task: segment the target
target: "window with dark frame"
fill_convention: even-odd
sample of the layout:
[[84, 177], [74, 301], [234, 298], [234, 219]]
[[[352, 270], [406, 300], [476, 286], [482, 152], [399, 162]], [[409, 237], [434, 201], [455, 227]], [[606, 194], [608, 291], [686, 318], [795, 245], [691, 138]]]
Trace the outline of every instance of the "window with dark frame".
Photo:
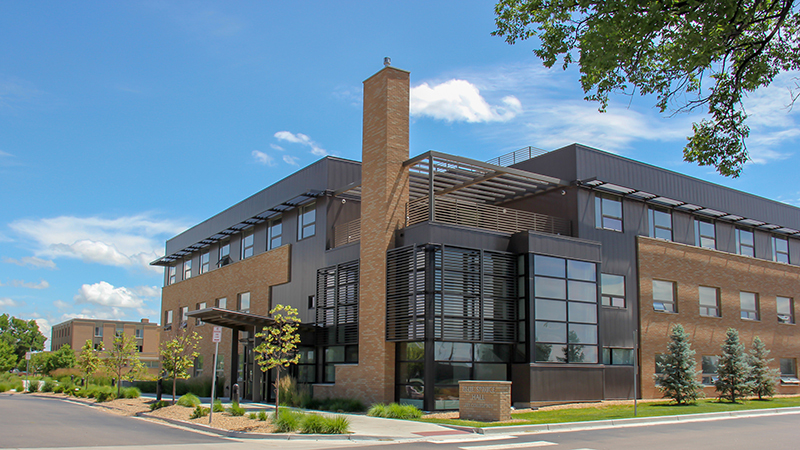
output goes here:
[[634, 353], [633, 349], [627, 348], [617, 348], [603, 347], [603, 364], [608, 365], [627, 365], [632, 366], [634, 363]]
[[719, 288], [703, 286], [699, 286], [698, 290], [699, 292], [699, 312], [701, 316], [716, 317], [721, 317], [720, 310], [720, 293]]
[[[199, 302], [201, 303], [197, 303], [196, 308], [198, 310], [202, 310], [207, 308], [207, 303], [205, 302]], [[205, 322], [198, 318], [196, 318], [195, 323], [198, 327], [204, 324]]]
[[651, 206], [648, 208], [649, 230], [649, 235], [650, 237], [672, 241], [672, 217], [670, 211], [668, 210]]
[[253, 256], [254, 254], [254, 231], [252, 227], [242, 233], [241, 260], [243, 260]]
[[227, 309], [227, 298], [220, 298], [216, 300], [216, 307], [222, 309]]
[[230, 242], [226, 242], [219, 247], [219, 254], [218, 265], [223, 265], [227, 264], [226, 259], [230, 260]]
[[794, 309], [794, 305], [793, 298], [778, 296], [776, 298], [777, 314], [778, 322], [786, 324], [795, 324]]
[[313, 309], [315, 306], [315, 295], [309, 295], [308, 298], [308, 309]]
[[702, 384], [706, 386], [713, 386], [718, 378], [718, 368], [719, 356], [702, 356]]
[[277, 217], [269, 221], [268, 229], [268, 233], [267, 250], [275, 249], [282, 245], [282, 216]]
[[177, 266], [169, 266], [168, 271], [168, 285], [171, 285], [176, 283]]
[[652, 280], [652, 285], [653, 305], [654, 311], [664, 312], [677, 313], [676, 292], [676, 284], [670, 281], [656, 280]]
[[711, 249], [716, 249], [716, 244], [715, 227], [714, 222], [708, 219], [700, 219], [696, 218], [694, 221], [695, 233], [695, 245], [699, 247]]
[[776, 262], [780, 262], [788, 264], [790, 263], [789, 254], [789, 248], [788, 239], [786, 238], [775, 236], [771, 236], [773, 256], [772, 259]]
[[242, 312], [250, 312], [250, 292], [243, 292], [238, 295], [238, 310]]
[[190, 259], [186, 259], [183, 263], [183, 279], [186, 280], [192, 277], [192, 260]]
[[312, 236], [315, 234], [316, 210], [316, 202], [312, 202], [299, 208], [298, 209], [298, 241]]
[[620, 275], [606, 274], [601, 274], [601, 305], [607, 307], [626, 308], [625, 289], [625, 277]]
[[210, 256], [209, 252], [206, 252], [200, 255], [200, 274], [203, 274], [208, 272], [210, 268]]
[[800, 380], [797, 376], [796, 359], [794, 358], [780, 358], [780, 380], [781, 384], [787, 385], [800, 385]]
[[752, 320], [756, 321], [760, 320], [758, 294], [750, 292], [741, 291], [740, 294], [741, 318], [747, 320]]
[[753, 231], [748, 230], [740, 228], [736, 228], [735, 233], [737, 254], [751, 257], [755, 257], [754, 238]]
[[623, 224], [622, 203], [621, 198], [597, 193], [595, 195], [595, 210], [596, 228], [621, 232], [623, 231]]

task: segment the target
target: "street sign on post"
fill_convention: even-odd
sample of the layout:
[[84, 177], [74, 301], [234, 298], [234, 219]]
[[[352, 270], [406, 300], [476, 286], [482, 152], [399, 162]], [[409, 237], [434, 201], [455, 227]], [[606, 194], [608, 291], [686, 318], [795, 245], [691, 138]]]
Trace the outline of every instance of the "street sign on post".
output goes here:
[[29, 361], [31, 360], [31, 356], [32, 352], [28, 351], [30, 352], [26, 352], [25, 357], [25, 359]]
[[213, 367], [212, 372], [212, 382], [211, 403], [209, 413], [209, 426], [212, 422], [216, 387], [217, 369], [217, 363], [219, 344], [222, 339], [222, 326], [214, 326], [212, 334], [212, 340], [215, 344], [215, 351]]

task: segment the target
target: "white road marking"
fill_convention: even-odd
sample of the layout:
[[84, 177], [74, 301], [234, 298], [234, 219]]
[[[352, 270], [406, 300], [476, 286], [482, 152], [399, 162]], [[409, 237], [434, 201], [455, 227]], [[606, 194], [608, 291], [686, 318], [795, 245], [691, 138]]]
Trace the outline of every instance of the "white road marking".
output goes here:
[[429, 443], [440, 444], [454, 443], [488, 441], [499, 440], [512, 439], [516, 436], [507, 436], [499, 435], [497, 436], [468, 437], [458, 439], [460, 438], [451, 438], [436, 440], [428, 440]]
[[550, 446], [559, 444], [547, 441], [533, 441], [533, 442], [510, 444], [503, 444], [480, 446], [476, 446], [458, 447], [462, 450], [498, 450], [513, 449], [528, 448]]

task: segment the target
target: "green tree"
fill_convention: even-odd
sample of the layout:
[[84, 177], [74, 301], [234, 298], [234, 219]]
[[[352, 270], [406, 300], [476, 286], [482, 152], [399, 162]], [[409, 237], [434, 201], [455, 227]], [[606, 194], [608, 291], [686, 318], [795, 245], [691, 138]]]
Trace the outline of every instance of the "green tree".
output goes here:
[[760, 338], [757, 335], [753, 340], [752, 347], [747, 357], [747, 362], [750, 367], [748, 379], [752, 389], [752, 393], [758, 396], [759, 401], [766, 397], [772, 397], [775, 393], [775, 388], [779, 374], [777, 370], [769, 368], [769, 363], [774, 360], [768, 357], [770, 352]]
[[[793, 0], [727, 0], [715, 1], [683, 0], [641, 1], [601, 0], [585, 1], [541, 0], [500, 0], [495, 7], [497, 29], [491, 34], [504, 37], [509, 44], [537, 36], [540, 46], [533, 51], [549, 69], [560, 59], [564, 69], [577, 61], [580, 69], [580, 81], [587, 100], [599, 102], [601, 111], [605, 111], [610, 93], [657, 95], [656, 106], [662, 111], [686, 111], [700, 107], [707, 108], [710, 119], [693, 124], [693, 133], [684, 149], [685, 160], [703, 165], [714, 165], [721, 175], [737, 177], [748, 158], [745, 142], [750, 130], [745, 123], [747, 116], [742, 100], [746, 94], [771, 84], [777, 74], [800, 68], [800, 10]], [[799, 95], [791, 91], [786, 99], [793, 102]]]
[[122, 380], [131, 381], [131, 382], [144, 375], [146, 371], [144, 364], [140, 361], [138, 353], [137, 342], [134, 336], [120, 333], [115, 336], [111, 346], [106, 352], [103, 364], [115, 377], [117, 388], [117, 397], [120, 397], [121, 387]]
[[84, 387], [89, 383], [89, 379], [93, 376], [101, 366], [101, 359], [98, 352], [103, 350], [102, 342], [99, 345], [99, 349], [96, 350], [93, 346], [92, 340], [87, 340], [82, 347], [80, 352], [77, 357], [76, 363], [84, 379]]
[[667, 346], [667, 352], [657, 364], [660, 373], [654, 377], [658, 387], [665, 397], [671, 398], [679, 404], [691, 403], [702, 395], [702, 386], [698, 379], [699, 372], [695, 370], [696, 365], [695, 356], [695, 351], [691, 349], [689, 338], [682, 325], [675, 324], [671, 332], [670, 341]]
[[39, 331], [39, 327], [35, 320], [27, 321], [9, 316], [6, 312], [0, 316], [0, 339], [4, 340], [13, 347], [17, 360], [23, 360], [27, 351], [40, 351], [44, 349], [45, 336]]
[[720, 398], [724, 398], [732, 402], [736, 402], [737, 397], [741, 398], [751, 391], [752, 385], [749, 380], [750, 367], [747, 362], [744, 346], [740, 341], [738, 331], [732, 328], [728, 328], [726, 335], [726, 339], [721, 346], [722, 350], [722, 354], [719, 358], [717, 373], [718, 378], [715, 382], [715, 386]]
[[285, 306], [278, 304], [269, 312], [274, 321], [271, 325], [263, 327], [263, 331], [254, 335], [264, 340], [253, 350], [256, 354], [255, 358], [263, 372], [276, 368], [276, 407], [275, 416], [278, 417], [280, 401], [280, 389], [279, 389], [281, 369], [298, 363], [300, 355], [297, 351], [297, 345], [300, 341], [298, 330], [299, 317], [297, 318], [298, 310], [289, 306]]
[[15, 367], [17, 362], [17, 357], [12, 346], [4, 339], [0, 339], [0, 372], [5, 372]]
[[74, 352], [70, 346], [67, 344], [62, 346], [54, 352], [47, 353], [44, 363], [43, 372], [49, 375], [53, 371], [60, 368], [70, 368], [76, 366], [76, 357]]
[[172, 402], [175, 403], [177, 378], [185, 379], [189, 377], [189, 369], [193, 368], [195, 359], [200, 355], [196, 350], [202, 337], [195, 332], [188, 334], [184, 328], [172, 339], [161, 343], [160, 350], [162, 368], [173, 381], [172, 394]]

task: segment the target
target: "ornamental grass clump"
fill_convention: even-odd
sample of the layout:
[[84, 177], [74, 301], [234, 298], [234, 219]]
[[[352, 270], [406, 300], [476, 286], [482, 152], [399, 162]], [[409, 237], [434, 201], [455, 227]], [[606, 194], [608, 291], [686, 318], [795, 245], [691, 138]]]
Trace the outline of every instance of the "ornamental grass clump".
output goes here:
[[245, 413], [245, 409], [241, 407], [240, 407], [239, 403], [233, 402], [235, 403], [232, 403], [230, 408], [228, 408], [228, 413], [229, 413], [233, 416], [243, 416]]
[[47, 378], [44, 382], [41, 389], [42, 392], [54, 392], [55, 389], [57, 385], [55, 381], [49, 378]]
[[194, 410], [191, 416], [190, 417], [191, 419], [195, 419], [205, 417], [209, 414], [210, 410], [209, 408], [205, 408], [201, 406], [198, 405]]
[[215, 399], [213, 403], [213, 412], [223, 412], [226, 410], [225, 409], [222, 403], [219, 399]]
[[38, 380], [31, 380], [30, 382], [29, 380], [27, 392], [31, 393], [32, 392], [37, 392], [39, 391], [40, 383]]
[[280, 412], [273, 416], [272, 422], [275, 427], [275, 432], [292, 432], [298, 429], [303, 416], [303, 414], [299, 412], [287, 409], [282, 409]]
[[187, 393], [179, 398], [177, 401], [177, 405], [194, 408], [200, 405], [201, 403], [200, 399], [195, 395], [191, 393]]
[[257, 416], [259, 421], [266, 421], [268, 418], [268, 416], [265, 410], [261, 410], [263, 411], [259, 411]]
[[169, 406], [170, 406], [170, 402], [163, 400], [155, 402], [154, 402], [150, 404], [150, 410], [153, 411]]
[[416, 419], [422, 417], [422, 412], [413, 405], [393, 403], [387, 405], [380, 403], [376, 403], [370, 408], [367, 415], [374, 417], [392, 418], [399, 419]]
[[329, 417], [315, 414], [307, 414], [301, 419], [299, 430], [301, 434], [341, 434], [349, 432], [349, 422], [346, 417], [342, 416]]
[[130, 387], [126, 388], [123, 388], [122, 392], [123, 394], [123, 398], [128, 399], [135, 399], [140, 397], [141, 396], [141, 392], [138, 388], [134, 387]]

